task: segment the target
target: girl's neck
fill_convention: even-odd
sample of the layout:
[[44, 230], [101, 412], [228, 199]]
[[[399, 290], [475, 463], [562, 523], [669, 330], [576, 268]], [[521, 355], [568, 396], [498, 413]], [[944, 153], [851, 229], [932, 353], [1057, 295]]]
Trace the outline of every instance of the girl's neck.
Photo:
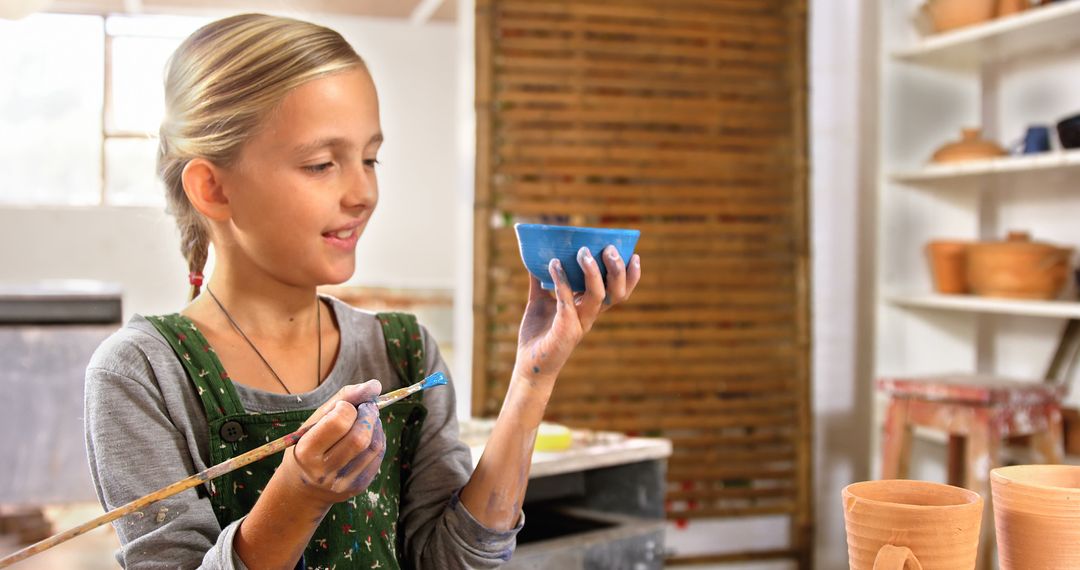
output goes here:
[[248, 336], [284, 343], [300, 342], [311, 339], [315, 335], [316, 317], [315, 310], [322, 310], [321, 303], [316, 305], [317, 293], [315, 287], [296, 287], [266, 280], [259, 282], [249, 278], [233, 278], [219, 268], [213, 274], [201, 293], [185, 312], [190, 311], [225, 327], [231, 327], [226, 316], [211, 296], [211, 291], [228, 313], [243, 329]]

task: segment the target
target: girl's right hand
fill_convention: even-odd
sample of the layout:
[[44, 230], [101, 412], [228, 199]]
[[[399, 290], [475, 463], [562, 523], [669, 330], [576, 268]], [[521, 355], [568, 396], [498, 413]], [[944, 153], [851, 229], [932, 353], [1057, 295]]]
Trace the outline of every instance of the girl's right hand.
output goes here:
[[297, 490], [326, 507], [349, 499], [368, 487], [380, 469], [386, 446], [385, 437], [375, 402], [382, 389], [378, 380], [370, 380], [362, 384], [346, 386], [313, 413], [303, 426], [312, 426], [294, 446], [286, 450], [280, 469]]

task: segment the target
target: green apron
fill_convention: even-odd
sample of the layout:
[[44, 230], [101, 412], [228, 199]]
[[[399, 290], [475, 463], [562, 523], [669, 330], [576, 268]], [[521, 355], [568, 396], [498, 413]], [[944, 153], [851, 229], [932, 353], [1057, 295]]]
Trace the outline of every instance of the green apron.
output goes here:
[[[401, 488], [408, 476], [426, 413], [420, 392], [381, 410], [380, 415], [386, 438], [386, 452], [379, 472], [366, 491], [333, 506], [317, 528], [299, 566], [311, 569], [378, 568], [398, 569], [404, 566], [402, 537], [397, 532]], [[166, 339], [179, 357], [202, 402], [209, 426], [210, 464], [216, 464], [251, 450], [298, 429], [314, 410], [302, 410], [271, 413], [249, 413], [243, 407], [234, 386], [212, 348], [190, 319], [178, 314], [147, 318]], [[222, 528], [248, 513], [282, 460], [282, 454], [276, 454], [209, 482], [206, 490]], [[415, 317], [404, 313], [381, 313], [375, 316], [382, 324], [388, 356], [403, 385], [411, 384], [425, 377], [423, 344]]]

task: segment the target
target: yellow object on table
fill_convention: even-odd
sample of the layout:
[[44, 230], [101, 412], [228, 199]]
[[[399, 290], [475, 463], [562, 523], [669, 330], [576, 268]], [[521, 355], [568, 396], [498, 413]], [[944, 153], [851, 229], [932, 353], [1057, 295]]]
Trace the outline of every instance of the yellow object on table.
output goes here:
[[572, 439], [571, 430], [565, 426], [557, 424], [542, 422], [539, 427], [534, 449], [540, 452], [554, 452], [567, 450], [571, 447]]

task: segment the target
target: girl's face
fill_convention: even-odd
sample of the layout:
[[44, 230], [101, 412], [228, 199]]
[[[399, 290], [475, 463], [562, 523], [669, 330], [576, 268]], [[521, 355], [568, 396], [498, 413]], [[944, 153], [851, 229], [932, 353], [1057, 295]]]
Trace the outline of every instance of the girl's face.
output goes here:
[[279, 280], [298, 287], [345, 282], [355, 271], [355, 245], [378, 201], [375, 162], [382, 140], [376, 91], [368, 73], [360, 68], [315, 79], [294, 89], [262, 123], [259, 131], [245, 144], [234, 167], [225, 169], [221, 184], [229, 202], [231, 238], [246, 260]]

